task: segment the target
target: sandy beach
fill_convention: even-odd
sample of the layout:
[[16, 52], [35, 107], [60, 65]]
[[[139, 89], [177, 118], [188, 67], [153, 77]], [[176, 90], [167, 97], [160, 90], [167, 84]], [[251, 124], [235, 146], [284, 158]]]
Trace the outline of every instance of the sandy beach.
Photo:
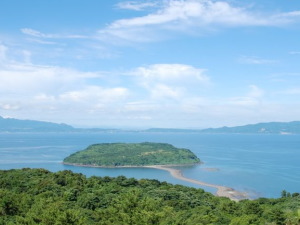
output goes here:
[[247, 193], [237, 191], [229, 187], [222, 186], [214, 184], [206, 183], [201, 181], [188, 178], [184, 177], [180, 170], [179, 170], [165, 166], [157, 165], [153, 166], [144, 166], [150, 168], [165, 170], [168, 171], [171, 175], [177, 179], [184, 180], [184, 181], [194, 183], [199, 185], [204, 186], [215, 188], [217, 189], [216, 196], [228, 197], [229, 198], [232, 200], [237, 201], [244, 199], [247, 199], [248, 197]]

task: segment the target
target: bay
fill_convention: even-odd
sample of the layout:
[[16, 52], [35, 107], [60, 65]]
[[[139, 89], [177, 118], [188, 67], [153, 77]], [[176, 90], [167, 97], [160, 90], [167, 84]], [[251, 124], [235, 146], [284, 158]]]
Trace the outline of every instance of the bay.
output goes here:
[[61, 170], [70, 170], [90, 176], [117, 176], [122, 175], [139, 179], [147, 178], [204, 189], [213, 193], [215, 189], [200, 186], [173, 178], [167, 171], [147, 168], [95, 168], [68, 166], [61, 163], [64, 158], [72, 153], [86, 148], [89, 144], [123, 142], [130, 143], [143, 141], [170, 143], [177, 147], [187, 148], [194, 152], [204, 163], [196, 166], [180, 168], [186, 177], [210, 183], [231, 187], [237, 190], [248, 192], [252, 198], [263, 197], [279, 197], [283, 189], [292, 192], [300, 192], [300, 166], [299, 162], [300, 156], [300, 135], [251, 134], [210, 134], [188, 133], [177, 133], [123, 132], [111, 133], [91, 132], [89, 133], [0, 133], [0, 169], [35, 168], [44, 168], [54, 172]]

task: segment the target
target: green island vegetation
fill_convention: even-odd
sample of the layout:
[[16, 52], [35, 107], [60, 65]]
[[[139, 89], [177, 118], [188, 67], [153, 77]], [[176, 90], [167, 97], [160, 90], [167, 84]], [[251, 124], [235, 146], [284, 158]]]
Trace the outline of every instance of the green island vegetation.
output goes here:
[[159, 143], [144, 142], [142, 143], [115, 143], [95, 144], [90, 146], [84, 150], [76, 152], [65, 158], [63, 162], [67, 164], [81, 165], [100, 166], [108, 167], [115, 166], [136, 166], [159, 165], [180, 165], [200, 163], [200, 159], [193, 153], [189, 149], [177, 148], [169, 144]]
[[83, 175], [66, 170], [53, 173], [43, 169], [25, 169], [0, 170], [0, 224], [10, 225], [21, 224], [65, 225], [72, 224], [81, 225], [98, 224], [102, 225], [129, 224], [145, 225], [150, 224], [169, 225], [173, 224], [188, 225], [202, 224], [225, 225], [237, 225], [258, 224], [281, 225], [285, 224], [296, 225], [300, 224], [300, 193], [291, 194], [283, 190], [281, 197], [276, 199], [261, 198], [254, 200], [243, 200], [236, 202], [224, 197], [217, 197], [203, 190], [179, 185], [174, 185], [156, 180], [127, 178], [123, 176], [115, 177], [99, 177], [93, 176], [89, 178]]

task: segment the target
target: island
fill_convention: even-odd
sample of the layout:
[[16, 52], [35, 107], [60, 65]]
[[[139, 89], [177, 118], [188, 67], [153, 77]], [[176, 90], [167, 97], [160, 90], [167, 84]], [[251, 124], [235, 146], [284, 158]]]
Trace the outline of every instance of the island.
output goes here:
[[65, 158], [63, 162], [66, 164], [90, 166], [110, 167], [133, 166], [142, 166], [165, 165], [190, 165], [200, 163], [200, 160], [194, 153], [187, 149], [181, 148], [177, 148], [170, 144], [162, 143], [142, 142], [144, 143], [111, 143], [97, 144], [91, 145], [84, 150], [76, 152]]
[[203, 186], [211, 187], [217, 190], [216, 195], [230, 198], [232, 200], [237, 201], [249, 198], [247, 193], [237, 191], [229, 187], [207, 183], [202, 181], [186, 178], [178, 168], [179, 166], [193, 165], [201, 163], [200, 159], [195, 154], [189, 150], [184, 148], [177, 148], [170, 144], [162, 143], [142, 142], [144, 143], [108, 143], [91, 145], [84, 150], [76, 152], [67, 157], [62, 162], [67, 165], [77, 166], [96, 167], [143, 167], [168, 171], [172, 176], [178, 179]]

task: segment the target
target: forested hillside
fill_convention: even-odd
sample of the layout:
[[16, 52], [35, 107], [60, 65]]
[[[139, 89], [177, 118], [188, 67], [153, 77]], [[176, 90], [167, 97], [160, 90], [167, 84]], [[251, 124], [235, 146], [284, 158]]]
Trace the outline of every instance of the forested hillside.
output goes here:
[[173, 185], [155, 180], [126, 178], [121, 176], [115, 178], [107, 177], [94, 177], [87, 178], [81, 174], [76, 174], [69, 171], [64, 171], [53, 173], [43, 169], [23, 169], [19, 170], [0, 171], [0, 224], [10, 225], [21, 224], [59, 224], [63, 225], [72, 224], [80, 225], [97, 224], [109, 225], [134, 224], [177, 224], [186, 225], [205, 224], [224, 225], [229, 224], [233, 225], [260, 224], [300, 224], [300, 197], [298, 193], [290, 194], [284, 191], [280, 199], [271, 199], [243, 200], [237, 203], [226, 198], [216, 197], [200, 189], [192, 188], [179, 185]]
[[90, 146], [84, 150], [74, 153], [68, 157], [64, 158], [64, 163], [80, 165], [103, 166], [134, 166], [157, 165], [166, 165], [175, 164], [179, 165], [199, 163], [200, 161], [194, 153], [187, 149], [177, 148], [172, 145], [163, 143], [157, 143], [146, 142], [142, 143], [113, 143], [95, 144]]

